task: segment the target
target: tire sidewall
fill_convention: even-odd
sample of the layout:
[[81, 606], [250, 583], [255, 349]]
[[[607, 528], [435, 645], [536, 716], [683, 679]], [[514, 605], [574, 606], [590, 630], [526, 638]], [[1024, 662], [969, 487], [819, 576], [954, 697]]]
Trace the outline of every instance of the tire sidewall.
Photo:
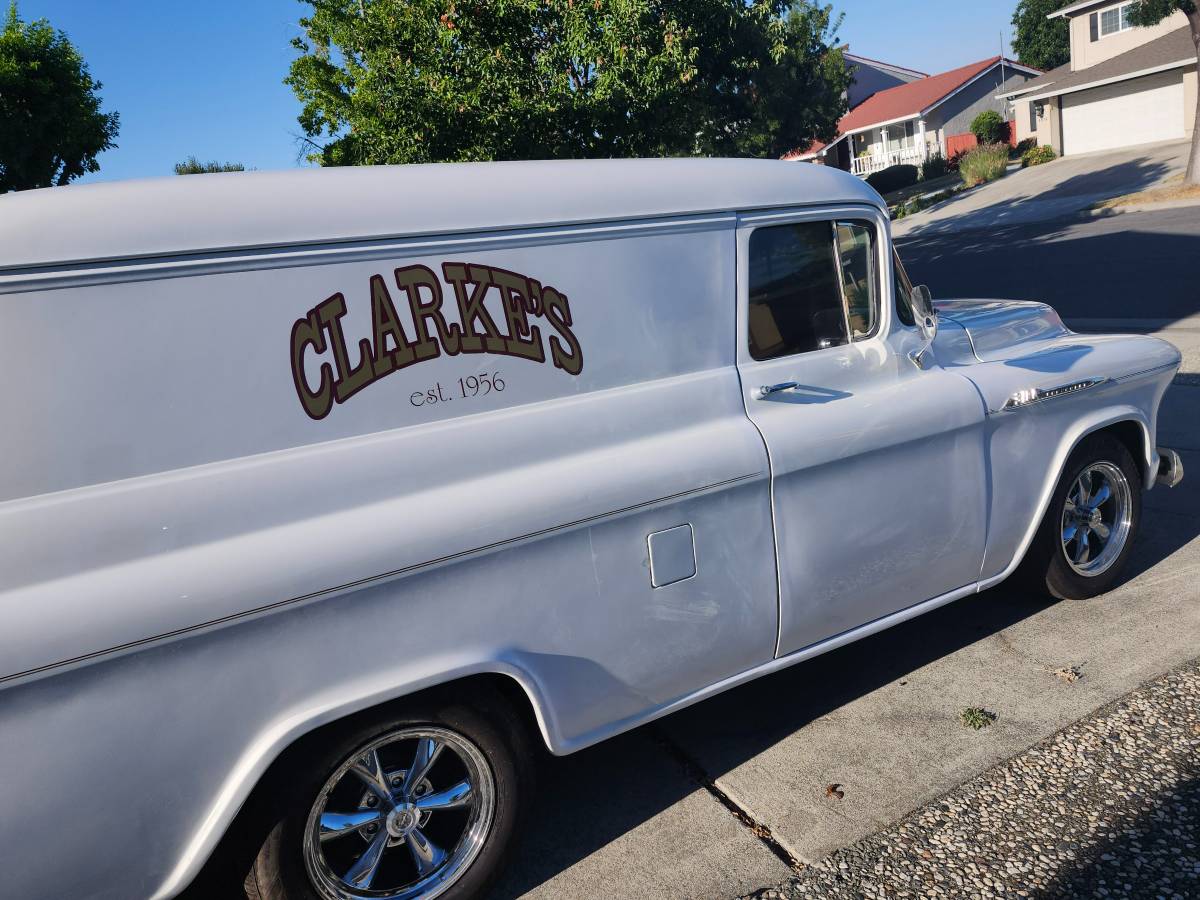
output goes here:
[[497, 877], [518, 833], [531, 778], [527, 738], [519, 724], [504, 715], [491, 714], [466, 705], [453, 703], [443, 706], [419, 706], [338, 731], [322, 742], [322, 746], [289, 766], [288, 796], [280, 798], [279, 813], [256, 859], [247, 882], [247, 893], [263, 900], [322, 900], [309, 879], [301, 849], [310, 810], [326, 780], [354, 751], [398, 729], [424, 725], [436, 725], [456, 732], [479, 748], [493, 776], [496, 804], [488, 837], [477, 857], [453, 885], [437, 896], [441, 900], [464, 900], [481, 895]]
[[[1061, 599], [1083, 599], [1107, 592], [1121, 580], [1135, 541], [1141, 522], [1142, 489], [1141, 474], [1130, 452], [1122, 442], [1108, 435], [1101, 434], [1085, 438], [1071, 455], [1063, 474], [1056, 487], [1041, 535], [1043, 556], [1048, 557], [1045, 573], [1045, 584], [1050, 593]], [[1084, 470], [1099, 462], [1106, 462], [1118, 468], [1130, 486], [1130, 527], [1125, 543], [1116, 559], [1104, 572], [1094, 576], [1087, 576], [1075, 571], [1068, 561], [1061, 540], [1062, 520], [1070, 489]]]

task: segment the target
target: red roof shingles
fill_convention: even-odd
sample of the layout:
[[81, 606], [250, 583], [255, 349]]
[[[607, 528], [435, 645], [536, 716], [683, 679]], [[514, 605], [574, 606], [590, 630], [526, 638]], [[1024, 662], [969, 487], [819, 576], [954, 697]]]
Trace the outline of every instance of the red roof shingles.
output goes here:
[[999, 62], [1000, 57], [996, 56], [963, 67], [881, 91], [871, 96], [841, 119], [839, 123], [839, 133], [845, 133], [877, 124], [915, 115], [926, 109]]

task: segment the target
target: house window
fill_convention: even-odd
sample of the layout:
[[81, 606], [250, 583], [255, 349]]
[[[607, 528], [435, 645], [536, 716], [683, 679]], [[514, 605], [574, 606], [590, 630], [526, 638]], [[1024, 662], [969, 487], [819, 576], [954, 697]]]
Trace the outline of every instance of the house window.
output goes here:
[[1037, 107], [1036, 103], [1031, 102], [1028, 104], [1029, 110], [1029, 130], [1032, 132], [1036, 132], [1038, 127], [1037, 121], [1038, 117]]
[[1119, 6], [1104, 10], [1100, 14], [1099, 31], [1101, 38], [1133, 28], [1129, 18], [1133, 3], [1127, 3]]

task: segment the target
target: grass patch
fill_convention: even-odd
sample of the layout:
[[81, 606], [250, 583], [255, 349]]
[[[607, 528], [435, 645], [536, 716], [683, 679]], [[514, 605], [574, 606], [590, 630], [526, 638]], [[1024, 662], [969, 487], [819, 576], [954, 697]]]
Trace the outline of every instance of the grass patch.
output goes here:
[[1117, 208], [1122, 206], [1161, 203], [1185, 200], [1200, 200], [1200, 186], [1192, 185], [1184, 185], [1182, 174], [1171, 179], [1160, 187], [1120, 196], [1094, 204], [1093, 209]]
[[988, 727], [997, 721], [998, 715], [981, 707], [966, 707], [959, 713], [962, 726], [978, 730]]

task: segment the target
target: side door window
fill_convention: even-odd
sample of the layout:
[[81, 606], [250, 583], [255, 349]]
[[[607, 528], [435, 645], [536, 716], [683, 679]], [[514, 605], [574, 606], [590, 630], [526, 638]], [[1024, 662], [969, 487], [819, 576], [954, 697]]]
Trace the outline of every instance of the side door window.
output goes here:
[[760, 361], [839, 346], [875, 335], [879, 326], [878, 283], [874, 228], [869, 223], [815, 221], [759, 228], [751, 234], [749, 244], [749, 294], [748, 327], [750, 357]]

